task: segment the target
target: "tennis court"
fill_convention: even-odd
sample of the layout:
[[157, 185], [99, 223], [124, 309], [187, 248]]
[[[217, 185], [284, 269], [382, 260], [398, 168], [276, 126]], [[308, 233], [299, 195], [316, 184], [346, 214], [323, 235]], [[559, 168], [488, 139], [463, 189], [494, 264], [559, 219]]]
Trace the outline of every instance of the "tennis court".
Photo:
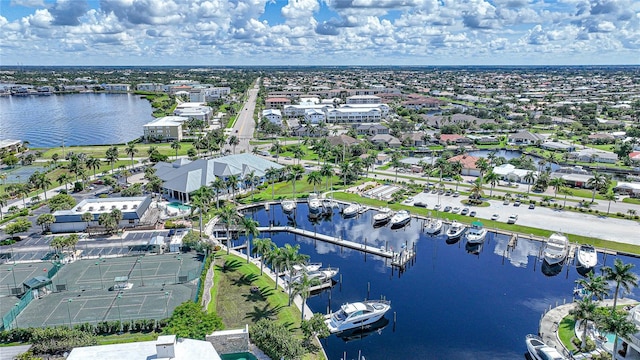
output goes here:
[[196, 289], [196, 284], [175, 284], [177, 285], [155, 286], [148, 286], [121, 291], [88, 290], [76, 292], [64, 292], [52, 293], [43, 298], [32, 301], [20, 314], [16, 319], [20, 327], [34, 327], [90, 323], [94, 324], [101, 321], [114, 321], [119, 320], [123, 322], [140, 319], [160, 319], [168, 317], [179, 304], [192, 298]]
[[7, 263], [0, 265], [0, 296], [15, 294], [11, 292], [13, 288], [22, 288], [22, 284], [26, 281], [37, 276], [42, 276], [46, 277], [51, 269], [55, 266], [53, 263], [43, 262], [39, 262], [35, 263]]

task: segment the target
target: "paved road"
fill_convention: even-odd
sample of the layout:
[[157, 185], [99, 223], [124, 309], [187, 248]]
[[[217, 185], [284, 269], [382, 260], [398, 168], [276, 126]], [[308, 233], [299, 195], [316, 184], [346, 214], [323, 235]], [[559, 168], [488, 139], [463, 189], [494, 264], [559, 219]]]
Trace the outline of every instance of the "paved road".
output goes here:
[[[252, 148], [249, 143], [251, 139], [253, 139], [255, 128], [255, 121], [253, 116], [255, 111], [257, 95], [259, 91], [259, 84], [260, 78], [258, 78], [252, 88], [248, 90], [248, 96], [244, 105], [238, 114], [237, 119], [231, 131], [230, 135], [234, 135], [238, 137], [241, 142], [235, 147], [235, 153], [251, 152]], [[228, 150], [232, 152], [234, 151], [233, 147], [232, 147], [227, 144], [222, 151]]]

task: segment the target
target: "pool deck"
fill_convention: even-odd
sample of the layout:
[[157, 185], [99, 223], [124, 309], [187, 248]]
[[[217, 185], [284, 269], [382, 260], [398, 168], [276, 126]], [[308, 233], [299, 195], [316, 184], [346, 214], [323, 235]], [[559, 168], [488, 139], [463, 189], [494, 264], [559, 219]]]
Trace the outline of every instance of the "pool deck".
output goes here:
[[[563, 318], [567, 316], [571, 310], [575, 307], [575, 302], [570, 302], [547, 310], [540, 321], [539, 334], [545, 343], [556, 348], [559, 351], [564, 354], [569, 354], [569, 351], [561, 342], [558, 335], [558, 327]], [[618, 305], [632, 305], [639, 304], [637, 300], [625, 298], [619, 298], [617, 304]], [[613, 303], [613, 299], [609, 299], [598, 302], [600, 305], [607, 306], [611, 306]], [[575, 358], [578, 359], [577, 355]]]

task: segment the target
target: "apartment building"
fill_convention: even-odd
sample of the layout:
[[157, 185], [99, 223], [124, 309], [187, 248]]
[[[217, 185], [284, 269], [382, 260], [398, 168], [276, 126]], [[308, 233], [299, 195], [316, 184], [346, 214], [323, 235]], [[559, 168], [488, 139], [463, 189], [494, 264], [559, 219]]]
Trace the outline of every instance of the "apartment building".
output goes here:
[[159, 118], [147, 124], [143, 125], [145, 139], [177, 140], [181, 142], [183, 135], [183, 123], [189, 119], [187, 117], [179, 116], [164, 116], [166, 117]]

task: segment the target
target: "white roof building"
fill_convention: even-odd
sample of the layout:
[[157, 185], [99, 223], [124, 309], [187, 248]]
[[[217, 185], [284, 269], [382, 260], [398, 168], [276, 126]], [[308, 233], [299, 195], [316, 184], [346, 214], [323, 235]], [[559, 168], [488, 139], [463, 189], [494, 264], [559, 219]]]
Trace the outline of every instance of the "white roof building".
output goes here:
[[168, 335], [164, 336], [159, 336], [156, 341], [152, 341], [94, 346], [74, 348], [66, 359], [69, 360], [84, 360], [89, 359], [112, 360], [143, 360], [154, 359], [159, 360], [164, 359], [187, 360], [198, 359], [221, 360], [221, 358], [211, 343], [206, 341], [187, 339], [177, 339], [175, 335]]
[[262, 117], [267, 119], [272, 123], [278, 125], [282, 125], [282, 114], [280, 110], [278, 109], [266, 109], [262, 111]]
[[[514, 165], [506, 163], [508, 164], [503, 164], [499, 166], [494, 167], [493, 172], [494, 173], [500, 176], [500, 178], [504, 180], [525, 183], [533, 183], [535, 180], [528, 182], [524, 180], [526, 176], [531, 170], [521, 169], [517, 169]], [[532, 172], [537, 176], [537, 170]]]

